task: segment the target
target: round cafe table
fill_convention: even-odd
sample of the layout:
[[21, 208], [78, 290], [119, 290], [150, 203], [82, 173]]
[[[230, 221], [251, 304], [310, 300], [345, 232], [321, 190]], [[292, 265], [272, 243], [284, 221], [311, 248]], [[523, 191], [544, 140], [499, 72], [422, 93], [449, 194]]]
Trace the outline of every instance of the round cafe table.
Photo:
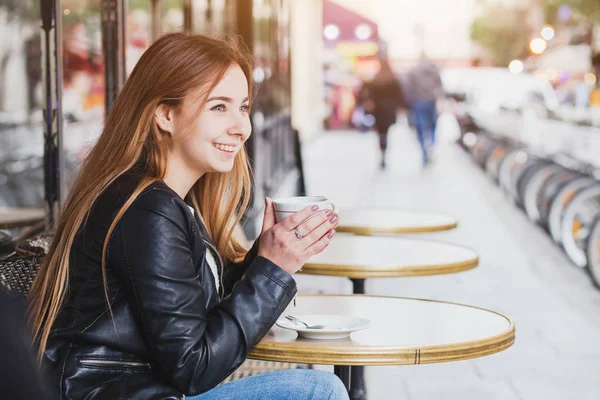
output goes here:
[[476, 267], [478, 263], [478, 255], [472, 250], [465, 247], [437, 241], [397, 237], [381, 237], [342, 235], [337, 235], [323, 252], [312, 257], [302, 268], [301, 273], [317, 275], [338, 276], [359, 279], [378, 277], [399, 277], [433, 275], [461, 272]]
[[39, 208], [26, 208], [4, 207], [0, 207], [0, 229], [13, 229], [31, 225], [43, 221], [45, 217], [45, 213], [43, 209]]
[[412, 211], [389, 209], [343, 209], [339, 211], [339, 223], [336, 229], [339, 232], [344, 232], [362, 235], [395, 234], [431, 232], [449, 230], [457, 227], [457, 221], [455, 218], [441, 214]]
[[295, 306], [291, 303], [282, 315], [302, 316], [316, 314], [358, 316], [372, 321], [371, 327], [361, 331], [353, 332], [349, 338], [330, 340], [300, 338], [295, 331], [274, 326], [258, 345], [250, 352], [249, 358], [260, 360], [300, 363], [334, 365], [334, 371], [343, 381], [347, 389], [351, 389], [350, 366], [381, 366], [437, 363], [470, 359], [497, 353], [510, 347], [515, 341], [515, 327], [512, 321], [499, 313], [471, 306], [438, 301], [393, 297], [362, 295], [299, 295]]
[[[303, 265], [300, 273], [318, 275], [337, 276], [351, 278], [354, 294], [364, 294], [365, 278], [421, 276], [454, 273], [471, 269], [477, 266], [479, 259], [477, 254], [469, 248], [437, 241], [399, 237], [365, 236], [345, 235], [341, 234], [335, 237], [323, 252], [312, 257], [307, 264]], [[351, 399], [366, 399], [366, 390], [364, 384], [362, 366], [353, 367]]]

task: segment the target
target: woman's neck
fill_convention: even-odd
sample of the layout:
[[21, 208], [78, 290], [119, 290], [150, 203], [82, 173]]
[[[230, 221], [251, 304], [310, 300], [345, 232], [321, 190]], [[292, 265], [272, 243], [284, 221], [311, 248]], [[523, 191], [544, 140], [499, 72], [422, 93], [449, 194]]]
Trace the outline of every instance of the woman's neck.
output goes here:
[[175, 159], [171, 159], [168, 163], [166, 173], [163, 181], [184, 200], [185, 198], [192, 187], [202, 175], [194, 171], [190, 171], [184, 164]]

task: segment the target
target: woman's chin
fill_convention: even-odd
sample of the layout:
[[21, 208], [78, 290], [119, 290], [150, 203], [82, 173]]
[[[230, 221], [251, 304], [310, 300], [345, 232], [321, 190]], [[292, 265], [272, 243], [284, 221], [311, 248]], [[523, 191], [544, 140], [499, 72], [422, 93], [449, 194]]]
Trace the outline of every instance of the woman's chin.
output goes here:
[[232, 170], [234, 165], [233, 161], [229, 163], [222, 163], [219, 165], [214, 165], [213, 171], [211, 172], [220, 173], [228, 173]]

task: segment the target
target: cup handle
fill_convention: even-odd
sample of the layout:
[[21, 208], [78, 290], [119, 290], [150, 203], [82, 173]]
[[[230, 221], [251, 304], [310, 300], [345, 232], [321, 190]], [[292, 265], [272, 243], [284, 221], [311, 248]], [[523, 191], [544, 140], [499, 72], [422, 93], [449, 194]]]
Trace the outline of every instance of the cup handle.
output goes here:
[[331, 202], [329, 203], [331, 207], [331, 209], [332, 211], [337, 214], [339, 211], [338, 207], [333, 203]]

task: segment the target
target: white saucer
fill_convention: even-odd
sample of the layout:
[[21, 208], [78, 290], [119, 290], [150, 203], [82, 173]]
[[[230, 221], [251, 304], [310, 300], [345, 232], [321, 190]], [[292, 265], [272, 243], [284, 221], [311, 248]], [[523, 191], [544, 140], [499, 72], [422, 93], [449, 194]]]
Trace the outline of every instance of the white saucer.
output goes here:
[[306, 338], [315, 339], [340, 339], [348, 337], [353, 332], [365, 329], [371, 326], [371, 321], [367, 319], [353, 316], [341, 315], [293, 315], [311, 326], [316, 325], [326, 325], [322, 328], [316, 329], [310, 329], [299, 323], [290, 321], [282, 315], [275, 324], [282, 328], [297, 331], [298, 335]]

